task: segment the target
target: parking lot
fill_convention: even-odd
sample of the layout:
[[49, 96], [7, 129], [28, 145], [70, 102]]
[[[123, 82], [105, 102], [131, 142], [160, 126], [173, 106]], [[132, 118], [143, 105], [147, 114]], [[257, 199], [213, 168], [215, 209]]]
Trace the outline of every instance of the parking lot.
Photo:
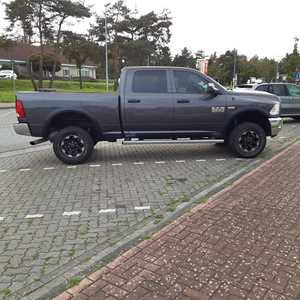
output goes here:
[[[211, 145], [139, 145], [123, 146], [117, 143], [113, 144], [106, 143], [98, 144], [92, 159], [86, 164], [78, 166], [66, 166], [57, 160], [48, 144], [28, 150], [21, 150], [27, 148], [28, 138], [18, 137], [12, 132], [11, 126], [15, 118], [13, 110], [1, 110], [0, 115], [0, 181], [0, 296], [5, 295], [17, 300], [27, 294], [29, 300], [47, 293], [51, 282], [57, 280], [57, 285], [66, 284], [74, 269], [94, 259], [96, 254], [126, 239], [134, 232], [153, 222], [158, 223], [168, 213], [172, 213], [180, 203], [187, 203], [196, 195], [244, 170], [250, 169], [274, 155], [297, 139], [300, 133], [300, 123], [288, 119], [279, 137], [269, 141], [266, 150], [258, 159], [252, 160], [238, 159], [222, 147]], [[63, 276], [66, 282], [59, 282]]]

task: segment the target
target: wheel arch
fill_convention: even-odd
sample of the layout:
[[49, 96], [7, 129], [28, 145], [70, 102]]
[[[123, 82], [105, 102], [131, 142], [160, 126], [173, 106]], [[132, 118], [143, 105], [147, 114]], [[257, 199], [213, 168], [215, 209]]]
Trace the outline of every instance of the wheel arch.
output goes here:
[[57, 111], [51, 114], [45, 123], [43, 130], [43, 137], [48, 138], [51, 133], [66, 127], [71, 126], [77, 126], [81, 128], [89, 131], [94, 139], [99, 139], [102, 132], [100, 127], [98, 123], [87, 113], [82, 111], [74, 110], [64, 110], [60, 111]]
[[232, 130], [238, 125], [242, 123], [249, 122], [255, 123], [261, 126], [264, 130], [266, 134], [266, 136], [271, 136], [271, 127], [270, 123], [268, 119], [268, 115], [263, 111], [255, 109], [250, 109], [252, 110], [246, 109], [248, 110], [241, 111], [232, 116], [231, 117], [227, 122], [226, 126], [225, 127], [224, 134], [225, 138], [227, 138]]

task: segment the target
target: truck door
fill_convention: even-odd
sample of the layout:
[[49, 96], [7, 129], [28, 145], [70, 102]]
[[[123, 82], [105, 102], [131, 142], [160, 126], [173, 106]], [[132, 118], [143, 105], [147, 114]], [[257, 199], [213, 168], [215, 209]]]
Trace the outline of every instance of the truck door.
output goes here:
[[226, 95], [214, 95], [208, 93], [209, 81], [203, 76], [200, 73], [186, 70], [172, 70], [173, 78], [173, 84], [175, 104], [174, 119], [174, 130], [183, 131], [192, 135], [206, 136], [215, 135], [217, 132], [221, 132], [224, 126], [226, 111]]
[[172, 129], [174, 106], [174, 100], [171, 92], [169, 71], [161, 69], [140, 69], [128, 70], [125, 91], [125, 96], [123, 100], [123, 124], [124, 132], [126, 137], [144, 137], [156, 138], [169, 135]]
[[292, 84], [287, 84], [286, 86], [288, 90], [289, 96], [292, 97], [292, 101], [291, 99], [292, 105], [293, 105], [291, 114], [298, 115], [300, 115], [300, 86]]
[[283, 84], [270, 84], [269, 87], [269, 93], [271, 93], [280, 97], [281, 103], [281, 114], [284, 115], [289, 115], [294, 113], [294, 110], [293, 97], [291, 97], [288, 93], [286, 86]]

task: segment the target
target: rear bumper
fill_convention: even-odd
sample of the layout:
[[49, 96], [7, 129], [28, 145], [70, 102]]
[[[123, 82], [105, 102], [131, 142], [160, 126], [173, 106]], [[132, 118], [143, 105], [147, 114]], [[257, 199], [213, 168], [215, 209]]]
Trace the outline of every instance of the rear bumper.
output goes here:
[[13, 124], [14, 130], [18, 135], [31, 136], [31, 132], [29, 127], [27, 123], [17, 123], [19, 124]]
[[278, 135], [281, 130], [283, 126], [283, 119], [279, 117], [277, 118], [269, 118], [269, 120], [271, 127], [271, 136], [274, 137]]

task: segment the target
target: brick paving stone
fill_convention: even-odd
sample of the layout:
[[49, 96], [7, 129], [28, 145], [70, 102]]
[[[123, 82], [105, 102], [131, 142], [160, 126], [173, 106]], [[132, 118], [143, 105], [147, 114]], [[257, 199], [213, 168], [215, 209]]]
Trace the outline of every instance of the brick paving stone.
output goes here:
[[299, 196], [300, 188], [298, 184], [300, 180], [300, 143], [297, 143], [277, 157], [249, 174], [220, 193], [212, 197], [206, 206], [193, 209], [192, 213], [188, 213], [150, 239], [125, 253], [111, 264], [105, 273], [97, 272], [96, 278], [103, 283], [93, 290], [93, 300], [99, 292], [99, 299], [105, 295], [121, 299], [182, 299], [217, 300], [260, 300], [300, 300], [300, 264], [299, 260], [300, 238], [300, 200]]

